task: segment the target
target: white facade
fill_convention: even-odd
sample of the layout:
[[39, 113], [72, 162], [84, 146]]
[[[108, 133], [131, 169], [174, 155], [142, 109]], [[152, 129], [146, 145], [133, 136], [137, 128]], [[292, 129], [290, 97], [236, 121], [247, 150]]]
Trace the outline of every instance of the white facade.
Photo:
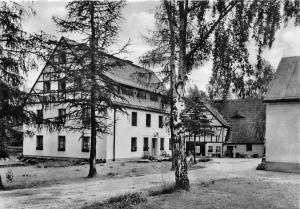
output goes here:
[[[231, 149], [227, 147], [232, 147], [232, 157], [236, 157], [237, 155], [237, 153], [245, 155], [248, 157], [252, 157], [252, 156], [257, 154], [259, 156], [257, 157], [262, 157], [264, 153], [264, 144], [247, 144], [249, 145], [243, 144], [225, 144], [224, 147], [224, 152], [225, 154], [226, 150], [230, 150]], [[248, 145], [248, 150], [247, 148]]]
[[[169, 143], [169, 134], [166, 128], [167, 127], [159, 128], [159, 116], [164, 116], [163, 114], [150, 111], [131, 109], [126, 109], [128, 114], [118, 112], [116, 113], [115, 142], [115, 148], [114, 145], [113, 126], [110, 130], [110, 134], [106, 134], [102, 136], [97, 136], [97, 159], [104, 159], [108, 160], [113, 159], [113, 150], [115, 150], [115, 159], [130, 158], [140, 158], [144, 156], [144, 138], [147, 137], [148, 141], [149, 152], [154, 155], [170, 154]], [[64, 130], [51, 132], [44, 128], [41, 131], [34, 128], [24, 127], [25, 130], [30, 130], [35, 134], [30, 137], [28, 136], [24, 137], [23, 146], [23, 155], [26, 156], [68, 158], [89, 158], [89, 152], [82, 152], [82, 132], [73, 132]], [[57, 117], [59, 107], [52, 107], [52, 108], [44, 111], [44, 117], [46, 118]], [[58, 151], [58, 140], [59, 136], [65, 136], [65, 151]], [[43, 136], [43, 146], [42, 150], [37, 150], [37, 136]], [[131, 118], [132, 112], [137, 112], [137, 126], [132, 126]], [[136, 151], [131, 151], [131, 138], [135, 137], [137, 142], [137, 147]], [[146, 114], [151, 114], [151, 127], [146, 127]], [[111, 120], [107, 122], [113, 124], [113, 118], [114, 114], [112, 110], [109, 113]], [[84, 136], [90, 136], [90, 130], [84, 131]], [[39, 109], [41, 105], [36, 105], [30, 108], [34, 109]], [[163, 148], [161, 145], [161, 141], [163, 141]]]
[[297, 165], [299, 170], [300, 160], [300, 102], [287, 102], [283, 103], [267, 103], [266, 120], [266, 162], [285, 163], [291, 163]]

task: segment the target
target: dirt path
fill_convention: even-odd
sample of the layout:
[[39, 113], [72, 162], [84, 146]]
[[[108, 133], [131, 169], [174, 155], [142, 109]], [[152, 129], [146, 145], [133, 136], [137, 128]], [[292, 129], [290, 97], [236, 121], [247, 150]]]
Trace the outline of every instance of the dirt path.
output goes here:
[[[48, 187], [21, 189], [0, 192], [0, 208], [6, 209], [7, 208], [19, 209], [20, 208], [44, 209], [61, 208], [81, 208], [84, 204], [105, 199], [109, 197], [128, 192], [136, 191], [165, 184], [174, 181], [174, 174], [170, 171], [169, 173], [159, 174], [154, 174], [143, 176], [104, 180], [89, 180], [86, 182], [74, 183], [62, 185], [55, 185]], [[280, 183], [285, 183], [287, 182], [300, 185], [300, 175], [273, 172], [257, 171], [254, 169], [260, 160], [255, 159], [218, 159], [213, 163], [209, 164], [206, 168], [189, 171], [189, 176], [192, 183], [197, 183], [214, 179], [225, 178], [243, 177], [248, 178], [256, 178], [265, 181], [270, 181]]]

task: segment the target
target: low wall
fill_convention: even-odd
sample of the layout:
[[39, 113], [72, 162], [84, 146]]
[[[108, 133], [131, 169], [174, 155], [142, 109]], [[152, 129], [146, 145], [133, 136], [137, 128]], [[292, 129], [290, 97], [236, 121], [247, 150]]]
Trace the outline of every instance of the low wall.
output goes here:
[[286, 172], [293, 173], [300, 173], [300, 164], [298, 163], [290, 163], [274, 162], [266, 162], [265, 170], [272, 171]]

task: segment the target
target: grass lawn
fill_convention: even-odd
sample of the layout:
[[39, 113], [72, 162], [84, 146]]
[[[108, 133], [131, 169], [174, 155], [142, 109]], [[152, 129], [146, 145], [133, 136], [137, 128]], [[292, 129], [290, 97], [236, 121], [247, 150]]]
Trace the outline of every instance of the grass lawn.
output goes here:
[[148, 197], [146, 202], [133, 207], [139, 209], [145, 208], [148, 209], [191, 209], [195, 208], [200, 209], [299, 209], [299, 199], [300, 197], [299, 184], [285, 183], [277, 183], [258, 180], [254, 180], [246, 178], [231, 178], [227, 179], [221, 179], [205, 183], [195, 184], [191, 186], [190, 192], [180, 191], [169, 194]]
[[214, 180], [197, 184], [192, 184], [190, 192], [182, 191], [172, 191], [172, 187], [166, 187], [153, 193], [154, 192], [133, 193], [111, 198], [105, 201], [84, 206], [82, 209], [160, 209], [240, 209], [299, 209], [299, 185], [290, 183], [277, 183], [245, 178], [226, 178], [222, 179]]
[[[49, 167], [45, 168], [38, 165], [33, 166], [11, 167], [0, 168], [0, 173], [4, 182], [3, 182], [7, 189], [26, 188], [40, 186], [47, 186], [55, 184], [63, 184], [73, 182], [87, 181], [91, 180], [86, 178], [88, 174], [89, 169], [89, 165], [84, 165], [64, 167]], [[111, 162], [104, 164], [96, 164], [98, 175], [92, 179], [120, 178], [125, 177], [140, 176], [157, 173], [165, 173], [170, 171], [171, 166], [171, 162], [152, 162], [148, 163], [126, 162]], [[13, 174], [13, 182], [6, 182], [5, 177], [8, 170], [11, 170]]]

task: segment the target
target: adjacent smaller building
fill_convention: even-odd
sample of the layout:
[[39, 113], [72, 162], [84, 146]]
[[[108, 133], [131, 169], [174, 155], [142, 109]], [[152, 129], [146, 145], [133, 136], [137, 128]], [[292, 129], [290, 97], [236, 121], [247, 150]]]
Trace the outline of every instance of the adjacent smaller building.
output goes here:
[[286, 57], [281, 59], [275, 75], [269, 86], [269, 88], [264, 100], [266, 104], [266, 170], [270, 170], [292, 172], [300, 173], [300, 56], [295, 57]]
[[214, 101], [213, 104], [219, 112], [226, 120], [230, 124], [230, 129], [229, 136], [224, 143], [224, 156], [231, 157], [237, 157], [241, 156], [250, 157], [262, 157], [264, 153], [264, 149], [265, 121], [265, 105], [261, 99], [251, 98], [247, 99], [240, 100], [218, 101]]

